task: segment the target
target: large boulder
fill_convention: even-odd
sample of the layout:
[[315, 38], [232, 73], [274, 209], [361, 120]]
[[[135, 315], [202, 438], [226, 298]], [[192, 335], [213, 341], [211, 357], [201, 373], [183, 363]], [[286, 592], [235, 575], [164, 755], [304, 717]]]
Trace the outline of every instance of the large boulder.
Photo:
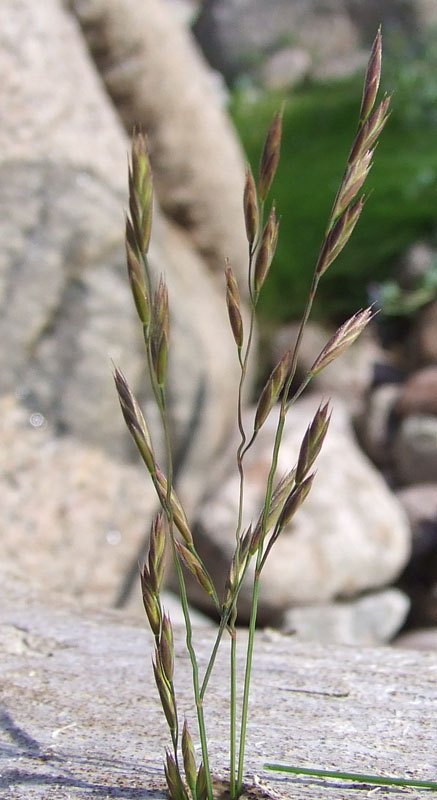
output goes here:
[[[422, 0], [416, 3], [410, 0], [347, 0], [272, 0], [267, 3], [262, 0], [205, 0], [194, 28], [196, 35], [212, 65], [224, 73], [230, 82], [246, 74], [265, 84], [271, 85], [270, 77], [278, 57], [288, 60], [290, 67], [289, 87], [297, 76], [304, 78], [307, 74], [323, 78], [351, 74], [364, 65], [366, 60], [365, 50], [372, 41], [379, 25], [387, 32], [396, 31], [410, 37], [424, 32], [435, 21], [436, 13], [431, 0]], [[296, 57], [304, 69], [295, 68]], [[286, 87], [284, 74], [282, 86]]]
[[[295, 604], [325, 602], [333, 598], [353, 597], [365, 591], [384, 586], [397, 578], [408, 558], [410, 550], [410, 528], [400, 504], [390, 492], [381, 476], [359, 449], [354, 439], [347, 412], [340, 399], [336, 397], [331, 425], [317, 463], [317, 473], [309, 496], [289, 525], [285, 527], [266, 562], [261, 578], [260, 611], [261, 619], [277, 619], [284, 610]], [[223, 479], [218, 478], [215, 492], [202, 510], [200, 548], [208, 567], [217, 578], [224, 573], [234, 547], [238, 499], [238, 476], [229, 473], [234, 445], [230, 449]], [[243, 528], [258, 518], [263, 503], [277, 420], [273, 412], [264, 425], [245, 460], [245, 511], [243, 517]], [[302, 437], [320, 401], [320, 396], [310, 396], [304, 400], [299, 400], [289, 412], [278, 463], [277, 476], [285, 474], [296, 461]], [[245, 581], [240, 595], [242, 620], [246, 618], [250, 609], [251, 581]], [[199, 591], [198, 602], [204, 597]]]
[[[86, 593], [87, 574], [93, 596], [100, 584], [88, 570], [90, 550], [107, 549], [106, 532], [113, 527], [121, 533], [125, 555], [117, 560], [120, 578], [129, 554], [133, 563], [137, 562], [139, 539], [155, 506], [148, 489], [148, 475], [137, 475], [131, 464], [135, 455], [121, 417], [111, 374], [111, 359], [119, 363], [150, 416], [152, 404], [146, 385], [143, 345], [125, 273], [123, 237], [128, 137], [91, 58], [76, 17], [61, 0], [7, 0], [0, 4], [0, 70], [3, 80], [3, 118], [0, 133], [0, 334], [3, 344], [0, 355], [1, 393], [8, 394], [7, 411], [15, 420], [11, 395], [15, 398], [18, 429], [12, 426], [20, 452], [14, 467], [6, 465], [6, 481], [23, 488], [22, 503], [15, 492], [2, 495], [3, 512], [9, 524], [8, 543], [30, 541], [46, 526], [46, 548], [36, 548], [41, 560], [31, 569], [46, 575], [47, 560], [65, 558], [59, 576], [74, 563], [81, 580], [64, 581], [65, 589]], [[169, 288], [171, 311], [171, 348], [168, 395], [170, 417], [178, 463], [185, 471], [179, 486], [189, 513], [197, 507], [212, 462], [228, 435], [234, 415], [234, 382], [238, 377], [238, 364], [227, 318], [218, 252], [232, 256], [241, 272], [244, 237], [241, 204], [244, 166], [240, 151], [215, 93], [207, 91], [207, 71], [195, 53], [188, 74], [193, 122], [188, 135], [193, 139], [187, 169], [203, 175], [206, 188], [208, 168], [220, 164], [220, 181], [212, 184], [205, 213], [218, 224], [203, 232], [201, 246], [161, 213], [159, 169], [150, 262], [155, 277], [164, 272]], [[147, 25], [136, 25], [135, 36], [142, 40], [142, 59], [136, 64], [151, 92], [140, 121], [156, 133], [153, 120], [160, 119], [159, 138], [171, 139], [175, 160], [178, 141], [180, 165], [187, 156], [187, 118], [176, 114], [171, 102], [162, 104], [161, 87], [180, 94], [185, 64], [160, 58], [161, 34], [166, 28], [190, 52], [190, 44], [183, 27], [172, 20], [170, 5], [130, 2], [130, 32], [135, 28], [136, 12], [147, 10]], [[29, 416], [43, 422], [44, 443], [24, 431]], [[188, 201], [191, 190], [180, 168], [171, 178]], [[217, 129], [198, 151], [193, 140], [215, 122]], [[28, 566], [26, 555], [13, 545], [10, 557]], [[215, 253], [215, 272], [201, 253]], [[25, 465], [27, 489], [16, 471]], [[200, 194], [192, 199], [195, 208], [203, 208]], [[62, 504], [68, 509], [67, 523], [61, 514]], [[82, 489], [76, 492], [79, 474]], [[113, 594], [106, 586], [105, 599]]]
[[228, 257], [239, 276], [246, 269], [247, 251], [241, 199], [244, 177], [242, 152], [229, 119], [223, 109], [223, 95], [218, 77], [207, 67], [201, 54], [193, 45], [193, 38], [171, 11], [171, 4], [157, 0], [70, 0], [70, 6], [76, 15], [99, 72], [128, 132], [136, 125], [143, 124], [148, 134], [156, 185], [161, 206], [166, 215], [189, 232], [191, 241], [214, 272], [222, 273], [224, 257]]

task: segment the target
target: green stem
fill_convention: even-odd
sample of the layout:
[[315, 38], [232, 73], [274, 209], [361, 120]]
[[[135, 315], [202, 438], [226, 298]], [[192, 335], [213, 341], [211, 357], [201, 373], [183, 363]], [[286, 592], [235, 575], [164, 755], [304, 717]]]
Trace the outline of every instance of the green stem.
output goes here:
[[203, 699], [215, 661], [218, 650], [224, 631], [228, 625], [231, 614], [233, 609], [236, 605], [239, 593], [247, 571], [248, 560], [240, 577], [237, 585], [228, 605], [223, 610], [216, 638], [207, 667], [200, 692], [201, 698]]
[[241, 792], [243, 776], [249, 695], [257, 612], [258, 608], [260, 568], [262, 562], [263, 548], [267, 527], [267, 522], [273, 491], [273, 484], [276, 472], [279, 450], [281, 444], [287, 409], [287, 399], [289, 390], [296, 371], [298, 356], [304, 330], [310, 315], [319, 280], [319, 276], [316, 269], [314, 273], [312, 282], [293, 351], [292, 361], [289, 376], [283, 390], [278, 423], [276, 432], [271, 465], [267, 483], [262, 522], [262, 533], [257, 555], [257, 559], [253, 584], [251, 610], [246, 660], [243, 701], [240, 734], [240, 744], [237, 787], [237, 795]]
[[353, 781], [363, 783], [369, 783], [383, 785], [406, 786], [420, 788], [428, 788], [433, 790], [437, 790], [437, 782], [403, 778], [389, 777], [339, 771], [287, 766], [273, 763], [264, 763], [264, 769], [268, 770], [284, 772], [318, 777], [322, 777]]
[[251, 276], [254, 250], [249, 245], [249, 288], [251, 300], [251, 306], [249, 332], [243, 359], [241, 353], [241, 347], [239, 350], [239, 361], [241, 370], [238, 390], [237, 413], [238, 426], [241, 438], [237, 453], [237, 464], [239, 475], [239, 496], [238, 515], [236, 531], [236, 539], [238, 543], [241, 530], [243, 507], [244, 484], [243, 458], [247, 449], [244, 448], [246, 441], [246, 433], [244, 428], [242, 415], [243, 403], [243, 392], [247, 371], [247, 367], [252, 346], [255, 320], [256, 303], [253, 300], [251, 288]]
[[237, 788], [236, 794], [231, 797], [238, 797], [242, 790], [245, 749], [245, 744], [247, 724], [249, 695], [254, 643], [254, 638], [256, 623], [259, 589], [259, 576], [256, 571], [253, 587], [252, 602], [247, 651], [242, 712], [240, 732], [240, 744], [238, 765]]
[[235, 797], [236, 760], [236, 678], [237, 674], [236, 663], [236, 649], [237, 643], [235, 626], [236, 612], [236, 608], [234, 608], [231, 626], [230, 677], [230, 793], [231, 799]]
[[200, 698], [203, 699], [215, 661], [222, 636], [225, 629], [228, 623], [230, 612], [228, 608], [221, 618], [219, 627], [211, 654], [205, 673], [200, 691]]

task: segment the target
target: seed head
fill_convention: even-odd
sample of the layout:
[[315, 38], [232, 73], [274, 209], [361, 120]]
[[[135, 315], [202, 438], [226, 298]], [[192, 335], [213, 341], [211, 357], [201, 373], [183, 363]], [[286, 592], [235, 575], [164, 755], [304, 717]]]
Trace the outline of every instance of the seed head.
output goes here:
[[328, 417], [329, 406], [327, 402], [324, 406], [320, 406], [315, 415], [305, 434], [301, 444], [296, 472], [296, 485], [301, 484], [318, 455], [323, 444], [330, 422], [330, 413]]
[[264, 203], [274, 178], [279, 160], [282, 129], [282, 110], [277, 112], [271, 124], [266, 137], [261, 157], [259, 170], [258, 185], [258, 194], [260, 203]]
[[174, 696], [172, 691], [165, 676], [162, 665], [160, 661], [160, 656], [158, 650], [155, 650], [155, 661], [152, 662], [155, 680], [160, 697], [162, 707], [168, 724], [171, 731], [174, 732], [177, 730], [177, 716]]
[[249, 244], [252, 248], [257, 236], [259, 220], [257, 196], [255, 184], [252, 172], [249, 163], [246, 166], [246, 178], [244, 192], [244, 201], [243, 199], [246, 233]]
[[161, 635], [159, 645], [159, 656], [164, 674], [168, 682], [171, 683], [173, 679], [174, 667], [174, 648], [173, 633], [170, 619], [167, 614], [164, 614], [162, 621]]
[[162, 619], [162, 611], [158, 595], [153, 591], [150, 580], [150, 576], [146, 565], [144, 565], [141, 574], [141, 583], [143, 603], [151, 630], [156, 638], [160, 636]]
[[155, 293], [153, 309], [151, 340], [151, 353], [153, 366], [157, 383], [159, 387], [164, 386], [167, 361], [169, 336], [169, 324], [168, 293], [166, 285], [161, 277], [158, 287]]
[[309, 476], [301, 483], [295, 486], [291, 492], [284, 505], [277, 524], [278, 531], [275, 540], [285, 525], [289, 522], [305, 499], [311, 488], [315, 473], [314, 473]]
[[243, 328], [240, 297], [237, 283], [233, 271], [228, 261], [225, 271], [226, 283], [226, 299], [229, 318], [234, 338], [238, 348], [241, 348], [243, 343]]
[[325, 239], [319, 257], [317, 267], [317, 272], [319, 276], [323, 275], [345, 246], [351, 235], [361, 213], [364, 203], [364, 198], [360, 197], [356, 202], [346, 208], [337, 220], [328, 234]]
[[153, 182], [147, 148], [146, 138], [142, 132], [135, 130], [132, 142], [131, 163], [129, 170], [129, 206], [133, 238], [130, 242], [133, 248], [137, 250], [139, 255], [145, 256], [149, 248], [152, 215], [153, 197]]
[[[295, 482], [296, 469], [294, 467], [283, 477], [274, 489], [267, 518], [265, 530], [267, 534], [276, 523], [282, 510], [284, 502], [289, 495]], [[262, 534], [262, 525], [264, 512], [261, 512], [251, 538], [249, 554], [253, 555], [258, 548]]]
[[224, 603], [225, 607], [232, 599], [245, 570], [249, 553], [250, 546], [252, 541], [252, 529], [250, 525], [248, 529], [239, 539], [230, 565], [228, 576], [226, 580], [224, 598]]
[[196, 796], [197, 800], [206, 800], [207, 796], [207, 787], [205, 770], [203, 764], [201, 762], [198, 772], [196, 784]]
[[[180, 501], [173, 487], [171, 490], [171, 508], [175, 525], [179, 531], [187, 545], [193, 545], [193, 537], [189, 527], [187, 517]], [[161, 503], [166, 507], [167, 485], [167, 479], [157, 466], [155, 475], [160, 495]]]
[[166, 752], [166, 763], [164, 764], [164, 768], [169, 794], [171, 800], [187, 800], [187, 795], [177, 766], [173, 756], [168, 752]]
[[354, 342], [375, 315], [370, 307], [357, 312], [342, 325], [331, 338], [318, 356], [310, 370], [309, 375], [314, 376], [340, 355], [346, 349]]
[[128, 218], [126, 221], [126, 252], [128, 275], [132, 293], [135, 305], [139, 318], [143, 325], [147, 326], [150, 321], [150, 305], [147, 293], [145, 279], [144, 268], [139, 259], [137, 253], [137, 249], [132, 243], [133, 232], [131, 223]]
[[165, 534], [163, 517], [161, 513], [156, 515], [151, 527], [149, 542], [148, 567], [149, 581], [152, 590], [155, 594], [159, 593], [163, 577], [165, 562]]
[[144, 418], [140, 408], [133, 394], [130, 389], [126, 379], [121, 370], [115, 367], [114, 374], [114, 379], [123, 416], [129, 431], [136, 444], [142, 458], [150, 473], [153, 474], [155, 470], [155, 459], [150, 435]]
[[180, 542], [175, 541], [175, 546], [180, 557], [187, 568], [193, 575], [197, 581], [208, 594], [213, 597], [215, 596], [215, 590], [210, 577], [197, 554]]
[[360, 123], [363, 123], [368, 117], [373, 108], [379, 87], [381, 72], [382, 41], [381, 32], [381, 28], [379, 28], [373, 43], [371, 54], [369, 60], [364, 84], [362, 100], [360, 112]]
[[192, 795], [194, 798], [196, 795], [196, 782], [197, 776], [195, 759], [194, 748], [191, 736], [188, 729], [187, 721], [185, 719], [182, 732], [182, 752], [186, 779]]
[[272, 372], [261, 393], [256, 410], [254, 424], [254, 431], [257, 433], [264, 423], [273, 406], [277, 400], [283, 387], [288, 375], [292, 358], [292, 351], [288, 350], [282, 357]]
[[254, 290], [255, 294], [259, 293], [267, 276], [274, 256], [277, 244], [279, 228], [279, 220], [276, 219], [275, 208], [273, 205], [264, 229], [259, 248], [256, 256], [254, 274]]

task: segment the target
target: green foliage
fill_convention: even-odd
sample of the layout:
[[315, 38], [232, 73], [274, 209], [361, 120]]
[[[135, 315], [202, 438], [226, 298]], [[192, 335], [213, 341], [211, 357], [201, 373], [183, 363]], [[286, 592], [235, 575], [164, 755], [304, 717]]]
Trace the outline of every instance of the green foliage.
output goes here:
[[[275, 270], [266, 282], [259, 310], [266, 318], [286, 320], [297, 316], [307, 295], [312, 273], [324, 232], [322, 220], [326, 219], [336, 191], [337, 180], [354, 134], [354, 125], [359, 105], [360, 88], [356, 79], [328, 84], [303, 87], [285, 100], [281, 165], [273, 187], [273, 195], [282, 213], [281, 232], [276, 253]], [[435, 227], [437, 200], [437, 129], [431, 124], [424, 126], [422, 117], [416, 115], [407, 126], [398, 94], [396, 105], [402, 109], [392, 114], [378, 149], [378, 157], [367, 181], [368, 191], [367, 202], [348, 248], [338, 259], [335, 270], [328, 273], [320, 289], [314, 308], [315, 316], [326, 318], [346, 315], [367, 301], [366, 290], [370, 283], [391, 278], [397, 258], [414, 240], [430, 237]], [[231, 112], [255, 172], [266, 124], [282, 100], [277, 94], [260, 96], [256, 100], [238, 92], [232, 99]]]
[[400, 30], [392, 30], [386, 39], [386, 53], [384, 73], [384, 82], [387, 87], [396, 87], [397, 107], [397, 118], [407, 127], [417, 127], [418, 125], [437, 126], [437, 27], [422, 31], [420, 40], [407, 38], [405, 33]]
[[407, 317], [412, 316], [421, 308], [425, 305], [434, 300], [437, 295], [437, 259], [435, 258], [427, 271], [415, 281], [413, 285], [406, 287], [402, 286], [398, 281], [392, 280], [388, 280], [379, 285], [378, 290], [378, 304], [383, 315], [390, 316]]

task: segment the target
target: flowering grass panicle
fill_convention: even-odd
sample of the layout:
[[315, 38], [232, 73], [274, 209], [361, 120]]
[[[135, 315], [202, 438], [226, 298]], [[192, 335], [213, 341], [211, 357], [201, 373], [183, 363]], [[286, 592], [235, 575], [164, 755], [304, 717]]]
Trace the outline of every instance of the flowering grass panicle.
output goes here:
[[[279, 229], [274, 202], [268, 209], [266, 205], [279, 161], [283, 113], [277, 112], [266, 135], [256, 182], [251, 167], [247, 166], [243, 202], [248, 251], [248, 290], [250, 313], [247, 332], [243, 320], [239, 286], [229, 261], [225, 265], [225, 300], [240, 367], [240, 380], [237, 389], [237, 420], [241, 438], [235, 458], [239, 477], [239, 505], [235, 528], [235, 548], [221, 598], [197, 549], [187, 516], [173, 486], [173, 465], [166, 397], [168, 351], [171, 345], [171, 302], [164, 279], [152, 276], [148, 260], [153, 201], [153, 182], [144, 133], [134, 132], [129, 173], [129, 212], [126, 222], [127, 272], [137, 313], [143, 332], [149, 380], [160, 417], [165, 444], [165, 464], [158, 464], [151, 432], [124, 375], [115, 367], [114, 378], [124, 419], [154, 486], [161, 511], [152, 521], [148, 557], [140, 572], [144, 608], [155, 642], [153, 668], [157, 689], [169, 731], [171, 747], [165, 754], [164, 769], [170, 800], [214, 800], [207, 734], [203, 710], [209, 681], [219, 646], [228, 637], [230, 661], [229, 797], [234, 800], [242, 793], [251, 672], [260, 578], [271, 549], [308, 494], [314, 479], [314, 465], [330, 425], [330, 404], [321, 405], [306, 429], [294, 467], [278, 479], [277, 462], [287, 413], [314, 376], [351, 345], [373, 317], [370, 308], [358, 312], [345, 322], [326, 344], [298, 388], [291, 394], [300, 346], [320, 279], [346, 245], [364, 208], [364, 195], [359, 193], [370, 170], [375, 145], [388, 117], [389, 97], [384, 97], [375, 108], [381, 69], [381, 35], [379, 30], [374, 42], [365, 79], [357, 131], [333, 205], [312, 278], [296, 341], [283, 353], [260, 393], [251, 432], [243, 424], [242, 397], [252, 345], [256, 308], [275, 255]], [[166, 549], [171, 556], [175, 568], [186, 629], [186, 643], [191, 666], [194, 708], [196, 712], [201, 752], [201, 762], [197, 765], [193, 740], [186, 721], [180, 723], [174, 679], [174, 641], [170, 617], [163, 611], [160, 599]], [[279, 404], [279, 414], [263, 504], [257, 522], [242, 530], [245, 476], [243, 460], [273, 408]], [[193, 638], [184, 574], [185, 568], [212, 599], [219, 618], [215, 642], [205, 670], [201, 676]], [[236, 666], [238, 598], [250, 561], [255, 561], [245, 675], [238, 675]], [[241, 713], [237, 720], [238, 691], [242, 694]]]

